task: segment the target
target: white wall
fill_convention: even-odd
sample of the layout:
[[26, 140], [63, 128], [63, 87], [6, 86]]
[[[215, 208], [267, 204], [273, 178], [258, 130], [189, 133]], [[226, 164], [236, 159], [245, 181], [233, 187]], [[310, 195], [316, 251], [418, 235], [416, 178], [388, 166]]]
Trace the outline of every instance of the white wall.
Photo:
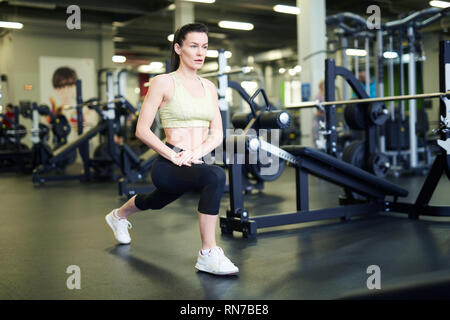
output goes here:
[[[75, 37], [65, 37], [30, 34], [25, 33], [15, 33], [13, 37], [13, 45], [14, 55], [10, 85], [12, 86], [11, 97], [16, 104], [21, 100], [42, 101], [40, 95], [39, 72], [39, 57], [43, 56], [64, 57], [89, 58], [94, 59], [96, 70], [99, 67], [101, 50], [98, 39], [87, 39]], [[30, 84], [34, 87], [30, 92], [24, 89], [26, 84]]]
[[12, 73], [13, 50], [12, 45], [12, 36], [8, 34], [0, 38], [0, 75], [5, 74], [8, 78], [6, 82], [2, 82], [2, 104], [5, 105], [11, 101], [11, 97], [10, 91], [12, 90], [11, 79], [10, 77]]
[[[6, 74], [8, 78], [8, 101], [16, 105], [23, 100], [41, 103], [44, 99], [40, 95], [39, 57], [44, 56], [71, 58], [89, 58], [94, 60], [94, 67], [96, 71], [100, 68], [115, 67], [111, 60], [114, 53], [114, 45], [111, 36], [99, 26], [96, 29], [87, 25], [83, 32], [75, 30], [68, 31], [64, 26], [57, 27], [53, 26], [46, 27], [41, 25], [37, 27], [24, 23], [24, 29], [11, 32], [0, 39], [0, 74]], [[31, 129], [31, 120], [21, 118], [21, 123]], [[74, 127], [69, 137], [69, 142], [77, 136]], [[31, 147], [30, 134], [22, 141]], [[93, 92], [97, 92], [97, 79], [92, 79], [95, 87]], [[94, 140], [91, 146], [91, 153], [98, 142]], [[32, 85], [32, 90], [25, 90], [25, 85]], [[86, 99], [93, 97], [82, 97]]]

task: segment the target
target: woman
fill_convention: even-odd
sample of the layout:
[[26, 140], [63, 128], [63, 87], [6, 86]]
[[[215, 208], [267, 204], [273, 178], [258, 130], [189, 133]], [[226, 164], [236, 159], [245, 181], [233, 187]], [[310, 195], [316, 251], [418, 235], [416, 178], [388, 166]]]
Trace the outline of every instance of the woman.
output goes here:
[[[223, 142], [222, 122], [217, 97], [217, 89], [213, 83], [196, 75], [197, 71], [203, 66], [208, 45], [207, 27], [201, 24], [187, 24], [176, 31], [172, 46], [172, 72], [154, 77], [142, 106], [136, 129], [136, 136], [147, 145], [160, 154], [152, 167], [152, 180], [157, 189], [150, 194], [139, 194], [133, 197], [121, 207], [113, 210], [106, 217], [106, 221], [113, 231], [117, 241], [127, 245], [131, 240], [128, 231], [131, 226], [127, 219], [132, 213], [150, 209], [161, 209], [187, 192], [195, 190], [202, 191], [197, 209], [202, 247], [198, 254], [197, 262], [195, 266], [198, 270], [218, 275], [229, 275], [238, 273], [238, 269], [224, 254], [222, 249], [216, 245], [215, 231], [221, 199], [226, 179], [224, 171], [220, 167], [203, 163], [202, 158]], [[158, 111], [167, 141], [165, 145], [150, 129]]]

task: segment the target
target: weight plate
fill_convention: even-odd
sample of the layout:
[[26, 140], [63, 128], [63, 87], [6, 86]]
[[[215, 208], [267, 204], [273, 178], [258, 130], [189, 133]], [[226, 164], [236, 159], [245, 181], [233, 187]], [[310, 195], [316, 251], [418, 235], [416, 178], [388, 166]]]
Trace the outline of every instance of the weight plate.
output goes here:
[[388, 119], [388, 113], [385, 104], [382, 102], [375, 102], [370, 105], [369, 110], [369, 118], [371, 122], [375, 125], [380, 126], [384, 124]]
[[367, 164], [367, 167], [370, 172], [379, 177], [384, 177], [387, 175], [390, 165], [388, 157], [383, 154], [380, 153], [372, 155], [368, 158]]
[[355, 166], [362, 169], [365, 165], [365, 143], [362, 141], [358, 140], [352, 142], [344, 149], [342, 157], [342, 160]]
[[66, 117], [62, 115], [57, 116], [57, 117], [52, 125], [52, 131], [55, 137], [59, 140], [65, 139], [70, 134], [71, 130], [71, 128], [68, 122]]
[[366, 105], [354, 104], [350, 104], [352, 105], [347, 105], [344, 110], [344, 117], [347, 124], [351, 129], [357, 130], [361, 130], [365, 129], [366, 125], [365, 116], [364, 111], [367, 106]]

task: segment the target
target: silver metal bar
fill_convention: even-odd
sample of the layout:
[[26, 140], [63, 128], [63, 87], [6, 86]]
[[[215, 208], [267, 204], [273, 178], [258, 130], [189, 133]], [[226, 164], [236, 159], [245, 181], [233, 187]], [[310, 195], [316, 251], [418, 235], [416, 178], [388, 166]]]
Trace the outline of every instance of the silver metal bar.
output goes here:
[[365, 72], [366, 76], [365, 80], [366, 92], [370, 98], [370, 80], [371, 76], [370, 71], [370, 57], [369, 52], [370, 48], [369, 41], [369, 37], [366, 37], [365, 40], [365, 49], [367, 53], [365, 59]]
[[[392, 97], [394, 94], [394, 58], [393, 60], [392, 58], [388, 60], [388, 81], [389, 93]], [[394, 121], [395, 119], [395, 105], [393, 101], [391, 101], [389, 105], [389, 107], [391, 115], [391, 120]], [[394, 52], [393, 43], [393, 35], [389, 36], [389, 50], [390, 52]]]
[[[218, 88], [219, 102], [218, 100], [219, 107], [221, 111], [228, 111], [229, 108], [228, 103], [226, 99], [226, 93], [228, 86], [228, 74], [226, 74], [227, 60], [225, 56], [224, 50], [220, 50], [218, 59], [219, 67], [219, 71], [217, 75], [218, 77]], [[203, 78], [206, 75], [202, 75]], [[228, 118], [227, 121], [226, 123], [228, 123]]]
[[376, 72], [377, 92], [377, 96], [379, 97], [383, 97], [384, 95], [384, 85], [383, 76], [384, 72], [383, 59], [383, 32], [381, 29], [377, 31], [377, 46], [375, 51], [376, 53]]
[[254, 70], [254, 68], [252, 67], [246, 66], [248, 67], [242, 67], [232, 68], [228, 71], [221, 71], [199, 74], [200, 77], [215, 77], [223, 75], [227, 75], [243, 73], [245, 74], [250, 72]]
[[[417, 149], [417, 139], [416, 128], [417, 108], [416, 100], [412, 99], [409, 103], [409, 127], [410, 151], [411, 149], [410, 158], [410, 167], [413, 168], [417, 167], [418, 158]], [[415, 43], [414, 26], [408, 27], [409, 52], [408, 79], [409, 86], [408, 90], [410, 95], [416, 94], [416, 72], [415, 49]]]
[[397, 96], [391, 96], [372, 98], [358, 99], [346, 100], [330, 101], [326, 101], [322, 102], [318, 100], [309, 102], [299, 103], [301, 104], [286, 105], [285, 108], [290, 109], [296, 109], [307, 108], [328, 106], [335, 105], [353, 104], [364, 103], [369, 103], [391, 101], [396, 101], [417, 99], [436, 98], [450, 95], [450, 91], [449, 91], [442, 93], [444, 92], [429, 93], [409, 95]]
[[[254, 71], [254, 67], [248, 66], [244, 67], [238, 67], [232, 68], [228, 71], [222, 71], [224, 72], [217, 71], [208, 73], [200, 74], [198, 75], [201, 77], [207, 78], [208, 77], [215, 77], [223, 75], [239, 74], [241, 73], [246, 74]], [[144, 84], [144, 87], [149, 87], [150, 85], [150, 81], [149, 81]]]
[[[356, 78], [358, 78], [359, 70], [359, 58], [360, 57], [356, 56], [354, 58], [354, 74]], [[359, 46], [358, 39], [355, 39], [354, 41], [354, 45], [355, 49], [359, 49]]]
[[[298, 164], [297, 158], [291, 154], [284, 150], [263, 140], [264, 139], [259, 139], [255, 137], [248, 143], [251, 145], [255, 146], [253, 151], [257, 151], [258, 146], [261, 150], [268, 152], [272, 154], [293, 164]], [[257, 140], [257, 142], [253, 142], [253, 140]]]
[[77, 107], [82, 107], [95, 106], [102, 106], [106, 105], [110, 103], [123, 102], [125, 98], [121, 97], [119, 98], [115, 98], [111, 100], [105, 101], [97, 101], [85, 102], [81, 104], [73, 105], [63, 105], [62, 107], [64, 110], [73, 109]]
[[[346, 54], [346, 50], [348, 47], [348, 38], [344, 36], [342, 39], [342, 43], [343, 51], [342, 49], [343, 59], [343, 67], [346, 69], [348, 69], [348, 55]], [[344, 88], [344, 99], [349, 99], [349, 87], [348, 83], [344, 81], [343, 90]]]

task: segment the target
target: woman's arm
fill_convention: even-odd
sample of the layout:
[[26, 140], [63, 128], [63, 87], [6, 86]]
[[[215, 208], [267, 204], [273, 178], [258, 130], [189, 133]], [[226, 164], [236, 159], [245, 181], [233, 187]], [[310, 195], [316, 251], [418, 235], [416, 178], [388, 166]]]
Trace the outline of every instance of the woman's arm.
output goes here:
[[171, 88], [173, 85], [170, 78], [166, 75], [158, 75], [152, 80], [148, 91], [141, 108], [136, 127], [136, 137], [148, 146], [165, 158], [172, 161], [176, 156], [176, 152], [163, 143], [150, 129], [152, 125], [159, 107], [163, 101], [167, 88]]
[[214, 109], [215, 109], [214, 113], [214, 117], [210, 123], [210, 130], [208, 138], [204, 142], [204, 143], [197, 148], [194, 152], [194, 158], [198, 156], [197, 160], [208, 154], [223, 142], [223, 132], [222, 119], [218, 103], [217, 89], [215, 85], [210, 81], [208, 80], [206, 81], [209, 85], [213, 99]]

